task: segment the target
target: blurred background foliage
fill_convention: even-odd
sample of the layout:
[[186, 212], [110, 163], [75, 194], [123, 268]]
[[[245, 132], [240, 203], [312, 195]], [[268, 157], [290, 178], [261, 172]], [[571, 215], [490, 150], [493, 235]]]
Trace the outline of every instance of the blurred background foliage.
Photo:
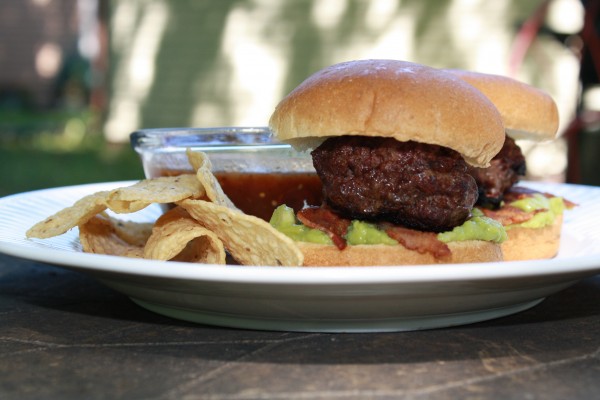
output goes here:
[[[547, 90], [558, 102], [561, 115], [561, 134], [584, 104], [581, 80], [583, 5], [579, 0], [522, 1], [446, 0], [194, 0], [3, 0], [0, 9], [0, 195], [53, 186], [113, 180], [138, 179], [144, 176], [137, 156], [128, 144], [128, 135], [136, 129], [183, 126], [264, 126], [277, 101], [314, 71], [336, 62], [364, 58], [394, 58], [423, 63], [436, 67], [469, 69], [512, 76]], [[540, 147], [525, 143], [532, 179], [565, 180], [567, 144], [565, 137]], [[595, 173], [583, 172], [583, 181], [595, 183]], [[595, 153], [587, 148], [577, 156], [595, 158]]]
[[105, 2], [39, 0], [9, 1], [0, 2], [0, 145], [0, 196], [42, 188], [93, 182], [140, 178], [143, 174], [138, 159], [128, 146], [107, 142], [102, 131], [106, 104], [106, 91], [102, 76], [104, 68], [99, 43], [106, 31], [102, 27], [106, 25], [109, 4]]

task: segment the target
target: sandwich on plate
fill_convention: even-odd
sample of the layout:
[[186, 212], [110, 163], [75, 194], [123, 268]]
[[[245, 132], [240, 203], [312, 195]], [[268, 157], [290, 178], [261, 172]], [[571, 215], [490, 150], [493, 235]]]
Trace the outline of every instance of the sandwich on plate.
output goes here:
[[475, 87], [488, 97], [500, 112], [506, 131], [505, 143], [500, 151], [491, 161], [491, 165], [486, 168], [470, 167], [469, 172], [476, 180], [479, 190], [479, 198], [476, 205], [484, 214], [501, 222], [507, 230], [508, 239], [501, 244], [505, 261], [552, 258], [558, 253], [563, 219], [563, 211], [575, 205], [571, 202], [547, 193], [540, 193], [516, 185], [526, 175], [526, 160], [516, 140], [523, 139], [539, 142], [553, 140], [557, 133], [559, 122], [557, 106], [552, 97], [543, 91], [522, 82], [503, 76], [458, 70], [446, 70]]
[[473, 168], [486, 168], [505, 143], [505, 131], [501, 116], [492, 102], [477, 89], [451, 73], [419, 64], [395, 60], [360, 60], [333, 65], [315, 73], [288, 94], [277, 106], [270, 119], [269, 125], [277, 139], [311, 153], [315, 170], [323, 185], [324, 203], [307, 205], [296, 213], [284, 204], [276, 209], [270, 223], [282, 232], [296, 240], [304, 255], [304, 265], [389, 265], [502, 261], [501, 243], [507, 236], [501, 224], [474, 208], [479, 192], [477, 182], [469, 171]]

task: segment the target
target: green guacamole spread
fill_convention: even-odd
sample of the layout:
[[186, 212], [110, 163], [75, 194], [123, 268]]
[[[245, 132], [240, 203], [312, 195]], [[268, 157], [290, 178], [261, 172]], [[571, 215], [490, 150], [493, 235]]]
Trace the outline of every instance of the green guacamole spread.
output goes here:
[[478, 209], [473, 209], [471, 217], [461, 225], [456, 227], [451, 231], [439, 233], [437, 238], [441, 241], [446, 243], [455, 241], [478, 240], [490, 241], [497, 243], [501, 243], [507, 239], [507, 234], [502, 224], [495, 220], [484, 216], [482, 212]]
[[[452, 231], [438, 233], [438, 239], [443, 242], [474, 240], [482, 240], [500, 243], [507, 239], [507, 235], [501, 224], [494, 220], [486, 217], [479, 210], [474, 209], [473, 214], [463, 225], [455, 227]], [[322, 231], [307, 227], [296, 219], [293, 209], [282, 204], [274, 212], [270, 220], [271, 225], [284, 234], [297, 241], [321, 244], [332, 244], [331, 239]], [[391, 238], [374, 224], [361, 221], [353, 220], [344, 239], [349, 245], [370, 244], [379, 244], [394, 245], [399, 242]]]
[[289, 237], [296, 241], [307, 242], [321, 244], [332, 244], [331, 240], [326, 233], [319, 230], [310, 228], [297, 221], [295, 214], [293, 209], [285, 205], [281, 205], [275, 209], [270, 220], [270, 224], [275, 228]]
[[513, 227], [538, 228], [553, 224], [556, 217], [562, 214], [566, 207], [562, 197], [554, 197], [548, 198], [541, 194], [536, 193], [532, 196], [509, 203], [512, 206], [527, 212], [531, 212], [537, 210], [546, 210], [537, 213], [529, 220], [519, 224], [515, 224], [507, 226], [506, 229], [510, 229]]

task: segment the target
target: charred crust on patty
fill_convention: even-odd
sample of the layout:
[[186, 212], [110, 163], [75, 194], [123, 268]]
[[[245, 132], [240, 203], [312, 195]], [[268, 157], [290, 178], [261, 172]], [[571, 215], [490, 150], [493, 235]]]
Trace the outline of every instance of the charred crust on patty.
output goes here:
[[444, 147], [414, 142], [399, 142], [392, 138], [353, 136], [341, 136], [328, 139], [312, 153], [314, 166], [323, 184], [325, 200], [329, 206], [348, 218], [372, 221], [388, 221], [415, 229], [438, 232], [452, 229], [466, 220], [477, 198], [477, 186], [475, 181], [467, 172], [467, 164], [456, 151]]
[[497, 208], [501, 206], [505, 192], [514, 186], [526, 173], [526, 160], [520, 148], [513, 139], [507, 136], [504, 145], [499, 153], [492, 159], [488, 168], [480, 168], [469, 166], [467, 171], [475, 180], [477, 184], [479, 193], [477, 204], [484, 207]]

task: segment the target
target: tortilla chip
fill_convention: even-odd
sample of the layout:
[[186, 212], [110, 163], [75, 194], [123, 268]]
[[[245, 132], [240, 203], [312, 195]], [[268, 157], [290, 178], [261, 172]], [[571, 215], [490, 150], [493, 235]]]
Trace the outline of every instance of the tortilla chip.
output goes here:
[[142, 180], [131, 186], [114, 189], [110, 193], [106, 201], [107, 206], [113, 211], [117, 213], [131, 213], [142, 209], [153, 203], [173, 203], [186, 198], [200, 198], [205, 196], [205, 192], [202, 185], [193, 174], [185, 174], [181, 175]]
[[133, 245], [142, 247], [145, 245], [151, 234], [154, 223], [150, 222], [143, 223], [143, 222], [126, 221], [110, 217], [106, 217], [110, 219], [117, 235], [126, 242]]
[[201, 224], [217, 235], [231, 255], [236, 261], [243, 265], [299, 266], [304, 262], [302, 253], [293, 240], [278, 231], [267, 222], [259, 218], [219, 205], [201, 200], [188, 200], [178, 203], [195, 219]]
[[225, 264], [226, 255], [223, 244], [215, 234], [202, 226], [180, 207], [176, 207], [164, 214], [158, 219], [146, 244], [144, 251], [144, 258], [151, 259], [216, 264]]
[[45, 239], [63, 234], [74, 227], [85, 223], [97, 214], [107, 209], [106, 200], [110, 192], [106, 191], [102, 191], [83, 197], [72, 205], [37, 223], [26, 232], [26, 237]]
[[211, 201], [216, 204], [227, 207], [231, 209], [239, 210], [223, 191], [218, 181], [212, 172], [212, 165], [207, 155], [202, 152], [194, 152], [187, 148], [186, 152], [189, 161], [196, 173], [197, 180], [200, 182], [206, 192], [206, 197]]
[[93, 217], [83, 224], [79, 226], [79, 236], [84, 252], [99, 254], [112, 255], [139, 258], [143, 258], [143, 247], [129, 243], [121, 238], [117, 232], [113, 224], [113, 220], [103, 215], [99, 215]]
[[[84, 197], [73, 205], [37, 224], [26, 233], [28, 237], [46, 238], [59, 235], [74, 227], [79, 225], [80, 241], [85, 252], [120, 256], [217, 264], [226, 264], [225, 248], [235, 260], [244, 265], [280, 265], [301, 266], [303, 261], [302, 253], [293, 240], [276, 230], [266, 221], [239, 211], [223, 191], [218, 181], [211, 171], [211, 163], [204, 153], [187, 150], [188, 158], [197, 173], [143, 180], [131, 186], [98, 193]], [[140, 210], [153, 203], [173, 203], [183, 205], [167, 212], [154, 223], [139, 223], [119, 220], [104, 213], [107, 208], [117, 213], [130, 213]], [[201, 200], [208, 197], [212, 202]]]

